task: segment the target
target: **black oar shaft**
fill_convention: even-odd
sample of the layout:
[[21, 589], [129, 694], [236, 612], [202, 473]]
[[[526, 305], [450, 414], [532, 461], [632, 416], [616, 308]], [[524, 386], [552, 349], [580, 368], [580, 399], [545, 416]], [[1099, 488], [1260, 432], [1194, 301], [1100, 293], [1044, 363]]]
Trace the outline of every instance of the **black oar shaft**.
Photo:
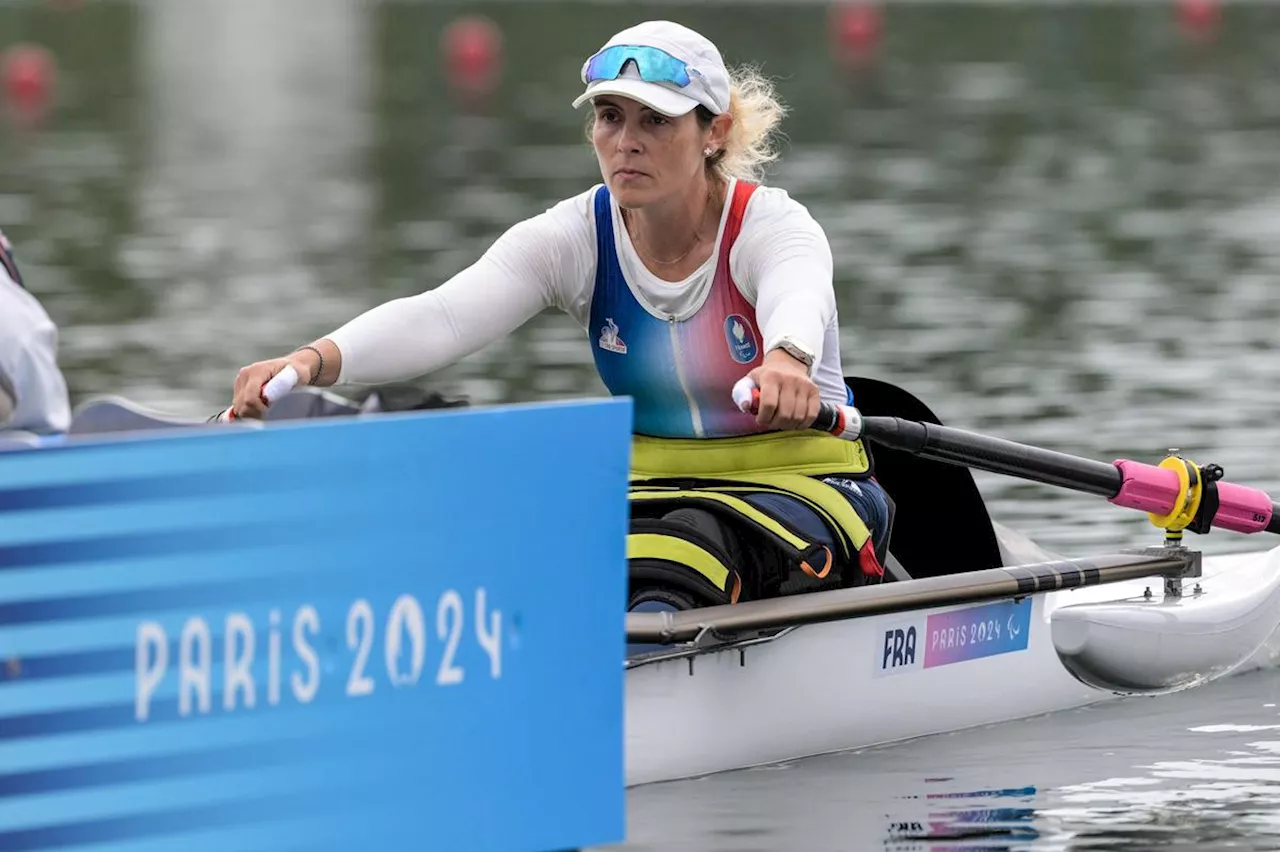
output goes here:
[[864, 419], [864, 437], [878, 444], [903, 450], [921, 457], [1026, 479], [1110, 498], [1118, 494], [1123, 484], [1122, 472], [1113, 464], [1088, 459], [944, 426], [905, 420], [895, 417], [872, 416]]

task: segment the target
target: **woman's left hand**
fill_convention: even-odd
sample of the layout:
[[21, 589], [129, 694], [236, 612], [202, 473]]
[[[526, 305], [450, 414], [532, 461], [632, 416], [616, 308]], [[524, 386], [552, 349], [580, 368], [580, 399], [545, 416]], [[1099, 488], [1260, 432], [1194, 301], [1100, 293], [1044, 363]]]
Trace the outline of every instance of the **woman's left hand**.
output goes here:
[[818, 387], [809, 376], [808, 366], [781, 349], [775, 349], [766, 354], [763, 364], [749, 373], [760, 389], [759, 404], [756, 417], [758, 425], [768, 429], [793, 430], [809, 428], [819, 412], [820, 394]]

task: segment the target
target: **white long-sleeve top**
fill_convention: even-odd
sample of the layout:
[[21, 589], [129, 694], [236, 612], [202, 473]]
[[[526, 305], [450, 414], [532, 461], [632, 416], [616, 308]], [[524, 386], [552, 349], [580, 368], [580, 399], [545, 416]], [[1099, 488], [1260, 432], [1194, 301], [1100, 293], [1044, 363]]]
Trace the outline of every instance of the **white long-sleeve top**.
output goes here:
[[[474, 263], [434, 289], [386, 302], [364, 313], [327, 335], [342, 353], [338, 383], [377, 384], [414, 378], [448, 365], [504, 337], [548, 307], [560, 308], [586, 329], [590, 315], [597, 255], [593, 203], [596, 186], [510, 228]], [[782, 189], [760, 186], [751, 197], [729, 261], [732, 278], [756, 312], [766, 352], [787, 339], [816, 354], [811, 373], [826, 400], [841, 403], [847, 400], [840, 357], [831, 250], [821, 226]], [[668, 282], [647, 270], [628, 237], [615, 199], [611, 203], [618, 257], [628, 283], [649, 306], [682, 320], [701, 307], [714, 276], [716, 253], [682, 282]]]
[[71, 415], [68, 392], [64, 377], [57, 363], [57, 328], [37, 299], [15, 281], [10, 270], [16, 271], [4, 237], [0, 235], [0, 295], [0, 392], [12, 398], [12, 411], [7, 423], [0, 423], [0, 429], [8, 428], [44, 434], [63, 433], [70, 427]]

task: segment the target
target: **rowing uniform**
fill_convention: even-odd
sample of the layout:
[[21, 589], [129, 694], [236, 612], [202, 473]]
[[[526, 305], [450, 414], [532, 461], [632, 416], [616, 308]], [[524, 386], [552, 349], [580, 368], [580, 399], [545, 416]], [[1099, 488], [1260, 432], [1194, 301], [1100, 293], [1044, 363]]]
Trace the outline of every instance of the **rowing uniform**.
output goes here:
[[[328, 335], [342, 353], [339, 382], [375, 384], [409, 379], [447, 365], [502, 338], [546, 308], [558, 308], [573, 317], [585, 330], [600, 379], [612, 394], [633, 397], [637, 442], [633, 456], [633, 520], [656, 521], [676, 510], [709, 510], [768, 539], [814, 576], [826, 577], [833, 558], [832, 528], [853, 529], [842, 561], [875, 581], [884, 574], [871, 546], [861, 546], [868, 535], [879, 544], [887, 532], [889, 509], [860, 444], [813, 433], [762, 434], [753, 417], [738, 411], [730, 396], [733, 383], [761, 364], [765, 353], [787, 340], [817, 354], [810, 372], [825, 402], [852, 404], [841, 366], [830, 248], [820, 226], [785, 191], [734, 180], [729, 183], [714, 250], [706, 262], [680, 283], [661, 280], [647, 269], [632, 244], [616, 201], [601, 184], [510, 228], [475, 263], [435, 289], [377, 306]], [[736, 462], [774, 471], [802, 457], [807, 465], [790, 479], [772, 480], [762, 473], [722, 493], [711, 488], [671, 490], [670, 482], [722, 483], [744, 472], [722, 464], [712, 450], [734, 450]], [[702, 563], [717, 585], [735, 582], [710, 564], [726, 562], [725, 549], [697, 534], [691, 543], [715, 558]], [[649, 545], [667, 547], [654, 526], [628, 543], [634, 565]], [[738, 591], [724, 586], [724, 597], [737, 600]]]
[[10, 244], [0, 232], [0, 395], [7, 400], [0, 408], [10, 409], [7, 421], [0, 417], [0, 428], [26, 431], [41, 434], [58, 434], [66, 432], [70, 425], [71, 414], [67, 387], [62, 373], [57, 364], [57, 329], [37, 299], [25, 289]]

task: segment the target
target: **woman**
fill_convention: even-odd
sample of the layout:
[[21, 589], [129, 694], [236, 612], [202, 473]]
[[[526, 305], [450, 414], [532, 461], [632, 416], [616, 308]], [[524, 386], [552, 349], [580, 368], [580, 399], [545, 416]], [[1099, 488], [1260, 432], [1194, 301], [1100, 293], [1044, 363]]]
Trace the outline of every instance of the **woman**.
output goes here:
[[[409, 379], [449, 364], [506, 335], [547, 307], [564, 309], [586, 328], [600, 376], [612, 394], [634, 397], [637, 440], [633, 474], [632, 605], [659, 599], [678, 607], [764, 596], [799, 587], [879, 581], [883, 573], [874, 550], [888, 537], [889, 503], [873, 478], [862, 446], [806, 430], [823, 400], [852, 404], [842, 376], [830, 248], [820, 226], [786, 192], [758, 185], [761, 168], [775, 158], [771, 139], [783, 112], [766, 80], [747, 70], [731, 77], [717, 48], [703, 36], [674, 22], [649, 21], [618, 33], [582, 65], [586, 90], [573, 103], [591, 107], [590, 136], [604, 182], [509, 229], [477, 262], [434, 290], [384, 303], [292, 354], [244, 367], [235, 381], [233, 408], [238, 416], [262, 417], [261, 385], [289, 364], [310, 384], [381, 383]], [[758, 414], [744, 414], [731, 401], [732, 384], [749, 373], [761, 388]], [[678, 452], [692, 440], [697, 449], [737, 451], [731, 464], [715, 452]]]

